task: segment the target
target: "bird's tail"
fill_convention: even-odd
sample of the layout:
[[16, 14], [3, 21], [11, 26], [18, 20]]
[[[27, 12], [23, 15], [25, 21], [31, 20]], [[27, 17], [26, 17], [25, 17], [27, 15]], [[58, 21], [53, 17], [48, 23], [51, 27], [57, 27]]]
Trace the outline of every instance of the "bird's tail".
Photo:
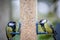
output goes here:
[[10, 40], [14, 40], [12, 39], [7, 39]]
[[54, 35], [53, 34], [54, 40], [56, 40], [56, 36]]
[[54, 31], [54, 36], [53, 34], [54, 40], [56, 40], [56, 37], [57, 33], [58, 32]]

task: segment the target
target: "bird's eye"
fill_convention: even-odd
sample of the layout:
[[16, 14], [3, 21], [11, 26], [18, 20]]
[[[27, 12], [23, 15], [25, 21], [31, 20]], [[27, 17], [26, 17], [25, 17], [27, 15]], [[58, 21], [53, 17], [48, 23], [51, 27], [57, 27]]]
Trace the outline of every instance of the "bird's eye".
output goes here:
[[9, 23], [9, 26], [14, 26], [14, 23]]

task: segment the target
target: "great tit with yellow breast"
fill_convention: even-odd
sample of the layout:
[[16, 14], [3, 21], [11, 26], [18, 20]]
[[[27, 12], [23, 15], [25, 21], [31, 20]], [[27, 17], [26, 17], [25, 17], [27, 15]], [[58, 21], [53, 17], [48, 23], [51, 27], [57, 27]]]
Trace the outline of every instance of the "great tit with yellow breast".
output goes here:
[[17, 34], [11, 34], [11, 32], [16, 32], [16, 22], [12, 21], [11, 21], [7, 24], [6, 31], [6, 35], [8, 40], [10, 40]]
[[50, 23], [47, 19], [43, 19], [39, 21], [39, 25], [40, 23], [42, 30], [43, 28], [43, 31], [48, 33], [49, 34], [53, 34], [54, 40], [56, 40], [55, 35], [56, 37], [57, 32], [55, 31], [53, 26], [52, 23]]

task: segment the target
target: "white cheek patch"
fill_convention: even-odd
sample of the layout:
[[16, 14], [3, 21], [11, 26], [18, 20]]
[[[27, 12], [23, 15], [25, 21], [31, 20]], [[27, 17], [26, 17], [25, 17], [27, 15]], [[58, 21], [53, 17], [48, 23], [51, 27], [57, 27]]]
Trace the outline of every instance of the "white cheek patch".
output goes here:
[[9, 26], [13, 26], [14, 24], [13, 23], [9, 23]]
[[44, 20], [40, 23], [45, 23], [47, 21], [45, 20]]

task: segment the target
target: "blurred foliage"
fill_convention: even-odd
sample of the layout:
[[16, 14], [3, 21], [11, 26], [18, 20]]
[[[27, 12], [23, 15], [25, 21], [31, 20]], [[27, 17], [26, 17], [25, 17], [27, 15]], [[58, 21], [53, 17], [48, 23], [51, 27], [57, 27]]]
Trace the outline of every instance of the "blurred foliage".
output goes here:
[[14, 38], [13, 36], [13, 40], [20, 40], [20, 35], [16, 35]]
[[46, 16], [48, 20], [52, 23], [56, 21], [57, 19], [57, 17], [55, 13], [51, 13], [51, 12]]
[[39, 35], [38, 36], [38, 40], [53, 40], [53, 39], [52, 35], [45, 34], [41, 34]]
[[60, 22], [60, 20], [57, 16], [56, 13], [52, 13], [50, 12], [47, 16], [48, 20], [54, 25], [55, 28], [56, 24], [56, 23]]

